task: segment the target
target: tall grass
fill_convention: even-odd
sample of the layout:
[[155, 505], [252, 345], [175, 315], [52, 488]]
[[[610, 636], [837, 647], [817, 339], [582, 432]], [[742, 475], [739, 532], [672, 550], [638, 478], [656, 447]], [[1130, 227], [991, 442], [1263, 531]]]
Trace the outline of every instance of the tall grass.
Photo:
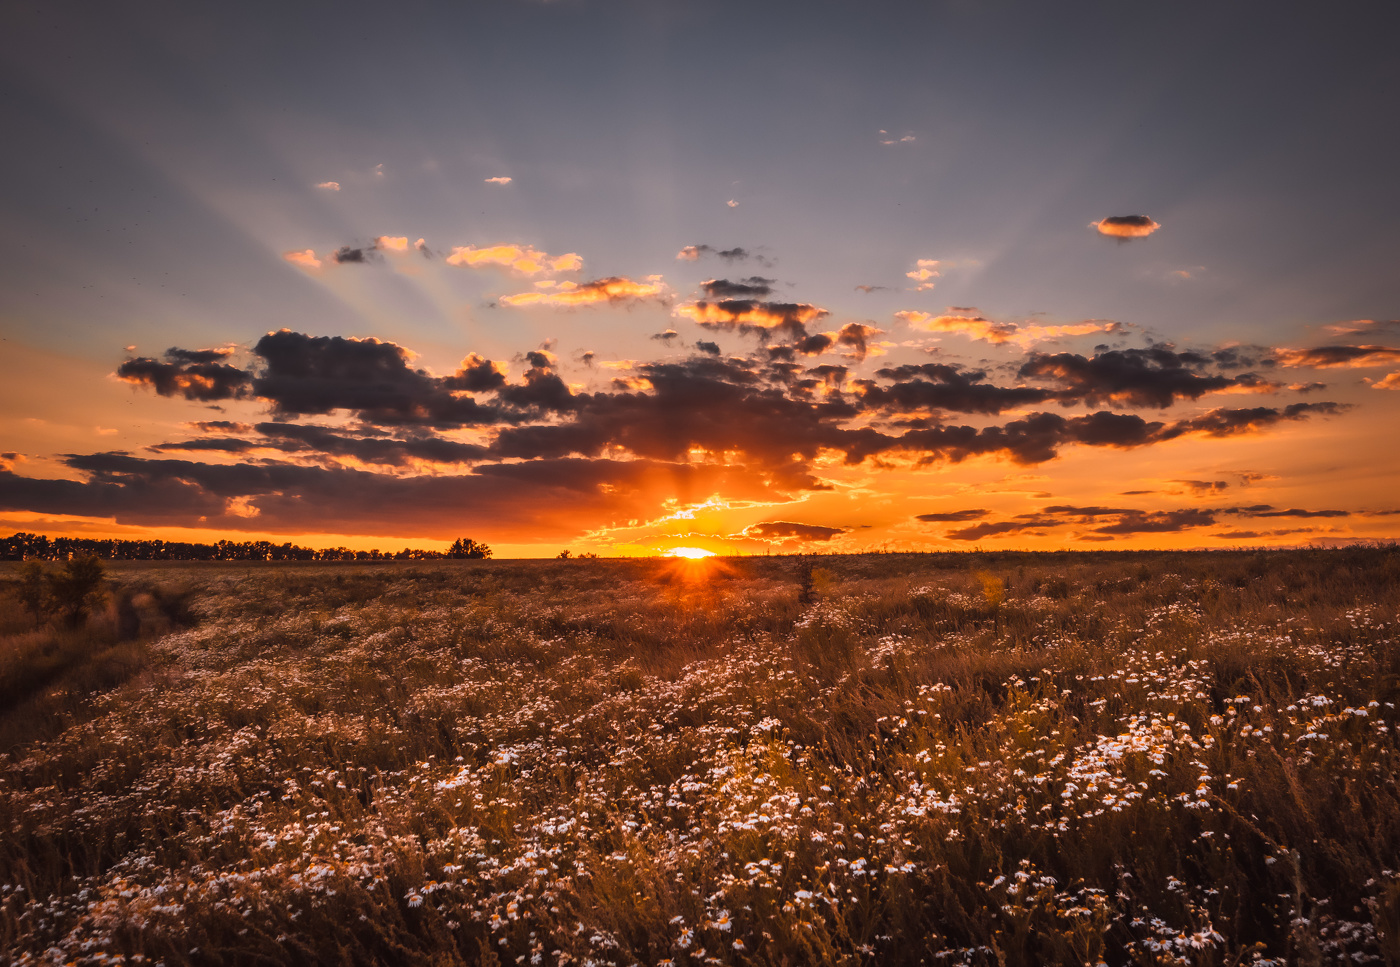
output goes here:
[[[650, 561], [130, 567], [113, 573], [118, 585], [148, 588], [138, 637], [120, 641], [115, 604], [80, 629], [40, 628], [2, 603], [0, 833], [0, 946], [15, 963], [315, 964], [590, 963], [1110, 964], [1400, 963], [1400, 822], [1395, 705], [1400, 688], [1400, 555], [1392, 548], [1251, 554], [861, 556], [821, 558], [821, 581], [794, 559], [747, 559], [698, 565]], [[195, 588], [183, 630], [153, 603], [174, 587]]]

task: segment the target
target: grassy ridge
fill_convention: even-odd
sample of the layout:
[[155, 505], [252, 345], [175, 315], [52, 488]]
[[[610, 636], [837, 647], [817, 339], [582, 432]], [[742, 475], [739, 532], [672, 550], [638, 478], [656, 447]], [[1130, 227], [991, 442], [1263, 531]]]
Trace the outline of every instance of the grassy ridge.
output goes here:
[[1262, 553], [822, 557], [804, 604], [793, 559], [747, 559], [698, 565], [653, 561], [473, 562], [414, 565], [130, 566], [114, 578], [193, 588], [197, 627], [173, 630], [148, 613], [139, 639], [115, 642], [111, 613], [74, 632], [32, 627], [6, 605], [0, 683], [14, 700], [0, 725], [0, 943], [18, 963], [857, 963], [1088, 964], [1400, 963], [1400, 823], [1395, 704], [1400, 698], [1400, 552], [1372, 549]]

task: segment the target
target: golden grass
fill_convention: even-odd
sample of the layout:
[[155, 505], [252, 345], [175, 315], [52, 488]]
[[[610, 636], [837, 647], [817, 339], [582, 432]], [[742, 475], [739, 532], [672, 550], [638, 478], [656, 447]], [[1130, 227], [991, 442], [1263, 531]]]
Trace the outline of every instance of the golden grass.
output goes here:
[[1400, 963], [1400, 824], [1395, 703], [1400, 697], [1400, 552], [1382, 548], [1267, 553], [823, 557], [804, 583], [796, 559], [718, 560], [684, 572], [668, 561], [447, 562], [362, 565], [113, 565], [115, 587], [192, 588], [196, 627], [181, 629], [146, 596], [138, 637], [120, 642], [114, 605], [79, 629], [35, 628], [10, 596], [0, 610], [0, 947], [14, 963], [314, 964], [597, 963], [1145, 964]]

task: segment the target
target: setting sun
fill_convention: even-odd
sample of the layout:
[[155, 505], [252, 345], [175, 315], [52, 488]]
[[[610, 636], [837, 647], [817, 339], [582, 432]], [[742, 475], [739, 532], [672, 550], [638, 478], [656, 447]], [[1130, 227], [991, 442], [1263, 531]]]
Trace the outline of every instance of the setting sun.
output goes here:
[[700, 548], [692, 547], [677, 547], [667, 550], [663, 556], [674, 558], [682, 558], [694, 560], [709, 558], [715, 556], [715, 552]]

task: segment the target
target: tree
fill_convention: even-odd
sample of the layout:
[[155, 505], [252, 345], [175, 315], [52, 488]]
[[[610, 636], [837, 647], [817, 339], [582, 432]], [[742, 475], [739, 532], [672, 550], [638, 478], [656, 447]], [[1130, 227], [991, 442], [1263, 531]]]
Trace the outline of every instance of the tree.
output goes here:
[[468, 538], [458, 538], [448, 552], [447, 557], [458, 559], [485, 559], [492, 557], [492, 549], [488, 546]]
[[101, 562], [96, 556], [83, 556], [68, 561], [63, 569], [48, 575], [49, 592], [55, 608], [70, 627], [78, 627], [85, 620], [93, 604], [101, 600], [103, 594], [101, 586], [106, 572]]
[[28, 560], [20, 568], [20, 598], [23, 605], [32, 615], [37, 623], [45, 618], [49, 609], [48, 573], [43, 564], [36, 560]]

